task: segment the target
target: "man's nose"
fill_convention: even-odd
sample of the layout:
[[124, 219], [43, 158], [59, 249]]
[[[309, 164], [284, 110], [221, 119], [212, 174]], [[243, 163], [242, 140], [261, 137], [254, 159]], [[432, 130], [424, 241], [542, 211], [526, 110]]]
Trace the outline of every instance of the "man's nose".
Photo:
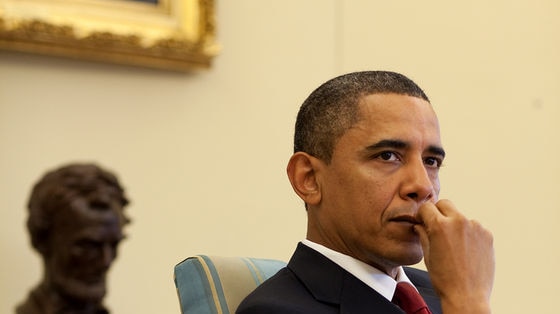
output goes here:
[[423, 161], [417, 161], [419, 162], [410, 163], [405, 166], [405, 176], [403, 185], [401, 191], [401, 197], [408, 199], [412, 199], [419, 203], [423, 203], [435, 197], [436, 193], [434, 184]]

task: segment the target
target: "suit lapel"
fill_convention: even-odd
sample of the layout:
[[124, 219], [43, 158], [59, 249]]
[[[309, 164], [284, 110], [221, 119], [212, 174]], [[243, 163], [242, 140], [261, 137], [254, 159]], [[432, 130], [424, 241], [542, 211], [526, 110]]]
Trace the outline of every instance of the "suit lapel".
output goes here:
[[433, 294], [433, 290], [426, 292], [426, 288], [422, 289], [418, 288], [420, 294], [425, 301], [432, 314], [442, 314], [441, 306], [439, 298]]
[[[364, 283], [318, 252], [300, 243], [290, 261], [288, 266], [295, 274], [318, 301], [340, 307], [340, 313], [365, 314], [373, 314], [377, 313], [390, 314], [400, 314], [404, 313], [400, 309]], [[372, 309], [377, 310], [372, 313]], [[329, 274], [327, 277], [323, 274]]]
[[349, 273], [348, 272], [343, 284], [342, 293], [340, 299], [340, 313], [373, 314], [377, 313], [390, 314], [401, 314], [403, 313], [399, 308], [377, 292]]
[[[341, 283], [343, 281], [344, 275], [341, 268], [337, 265], [321, 254], [303, 244], [299, 243], [295, 252], [289, 262], [287, 267], [292, 270], [295, 274], [313, 295], [318, 300], [325, 303], [338, 304], [340, 295]], [[327, 276], [324, 274], [330, 274]]]

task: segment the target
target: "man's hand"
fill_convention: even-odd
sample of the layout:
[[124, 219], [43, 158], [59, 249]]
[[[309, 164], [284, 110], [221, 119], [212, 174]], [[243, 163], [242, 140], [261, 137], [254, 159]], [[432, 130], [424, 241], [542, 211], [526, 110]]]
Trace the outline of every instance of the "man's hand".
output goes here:
[[458, 211], [449, 200], [441, 200], [435, 204], [431, 203], [426, 203], [419, 208], [418, 219], [423, 223], [415, 226], [415, 230], [420, 236], [424, 254], [424, 260], [434, 287], [441, 298], [443, 312], [447, 314], [454, 313], [490, 313], [490, 297], [493, 284], [495, 264], [492, 234], [481, 226], [478, 222], [468, 219]]

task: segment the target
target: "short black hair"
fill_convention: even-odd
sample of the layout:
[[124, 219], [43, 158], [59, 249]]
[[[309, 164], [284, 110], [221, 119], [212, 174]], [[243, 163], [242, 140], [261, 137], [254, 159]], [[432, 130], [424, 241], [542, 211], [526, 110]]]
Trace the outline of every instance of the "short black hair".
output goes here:
[[421, 98], [429, 102], [428, 98], [422, 89], [409, 78], [399, 73], [387, 71], [363, 71], [345, 74], [334, 78], [324, 83], [312, 92], [302, 104], [298, 113], [295, 126], [294, 145], [294, 152], [305, 152], [329, 163], [332, 157], [333, 150], [336, 142], [344, 133], [359, 120], [359, 102], [365, 96], [373, 94], [398, 94]]

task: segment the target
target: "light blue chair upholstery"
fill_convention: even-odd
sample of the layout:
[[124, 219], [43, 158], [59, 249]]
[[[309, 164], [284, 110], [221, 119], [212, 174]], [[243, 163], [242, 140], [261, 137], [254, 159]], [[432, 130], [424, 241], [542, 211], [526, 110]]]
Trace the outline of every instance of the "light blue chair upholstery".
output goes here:
[[253, 290], [265, 280], [272, 276], [280, 269], [285, 267], [286, 263], [278, 260], [243, 257], [230, 257], [197, 255], [186, 259], [175, 266], [174, 271], [174, 278], [182, 313], [187, 314], [233, 314], [242, 300]]

